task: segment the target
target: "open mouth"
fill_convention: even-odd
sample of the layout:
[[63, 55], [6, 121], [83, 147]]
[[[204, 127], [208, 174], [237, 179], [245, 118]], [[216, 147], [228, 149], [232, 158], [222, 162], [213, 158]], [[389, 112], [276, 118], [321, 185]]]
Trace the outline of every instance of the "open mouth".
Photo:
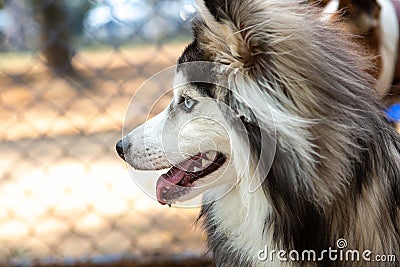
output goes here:
[[160, 176], [157, 182], [156, 187], [157, 200], [161, 205], [170, 204], [175, 200], [187, 194], [193, 186], [193, 183], [201, 178], [206, 176], [215, 171], [225, 162], [226, 158], [222, 153], [215, 151], [210, 151], [205, 153], [200, 153], [181, 163], [177, 166], [173, 166], [168, 172]]

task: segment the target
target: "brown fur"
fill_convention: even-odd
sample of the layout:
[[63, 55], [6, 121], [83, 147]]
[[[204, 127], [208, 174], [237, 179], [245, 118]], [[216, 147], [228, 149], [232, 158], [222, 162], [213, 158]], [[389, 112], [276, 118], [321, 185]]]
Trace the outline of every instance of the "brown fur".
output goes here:
[[[380, 37], [379, 26], [378, 22], [380, 18], [380, 7], [375, 0], [364, 0], [370, 2], [368, 6], [363, 1], [346, 0], [339, 0], [339, 8], [340, 12], [336, 15], [337, 19], [342, 20], [347, 25], [349, 32], [355, 36], [353, 41], [359, 42], [366, 51], [370, 54], [371, 62], [371, 66], [367, 71], [377, 79], [378, 79], [382, 69], [382, 60], [380, 56], [379, 46]], [[382, 97], [387, 95], [388, 91], [382, 91], [377, 94]]]
[[[379, 77], [382, 71], [382, 64], [383, 64], [379, 49], [381, 37], [380, 34], [380, 28], [377, 22], [381, 19], [380, 14], [380, 7], [376, 0], [339, 0], [339, 13], [333, 16], [332, 19], [342, 21], [346, 26], [347, 32], [354, 35], [354, 41], [360, 44], [370, 56], [372, 64], [369, 64], [368, 72], [377, 79]], [[384, 88], [377, 86], [376, 89], [379, 97], [386, 106], [389, 106], [396, 103], [400, 103], [400, 93], [398, 89], [400, 80], [400, 61], [399, 59], [393, 81], [393, 87]], [[312, 4], [316, 2], [320, 7], [324, 7], [332, 0], [320, 1], [311, 0]], [[398, 55], [393, 55], [394, 57], [398, 57]]]

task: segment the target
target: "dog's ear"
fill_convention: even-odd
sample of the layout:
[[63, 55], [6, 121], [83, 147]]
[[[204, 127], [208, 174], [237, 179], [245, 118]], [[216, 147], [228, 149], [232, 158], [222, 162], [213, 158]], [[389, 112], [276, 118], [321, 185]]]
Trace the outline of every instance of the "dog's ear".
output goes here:
[[[204, 3], [205, 6], [212, 16], [214, 16], [215, 20], [219, 22], [221, 22], [221, 15], [222, 17], [224, 13], [224, 9], [222, 5], [221, 7], [222, 1], [214, 0], [205, 0]], [[205, 11], [204, 8], [203, 11]], [[225, 8], [226, 10], [226, 7]]]
[[359, 32], [359, 34], [363, 34], [375, 28], [379, 25], [380, 13], [381, 7], [377, 0], [340, 0], [339, 5], [339, 10], [341, 10], [342, 16], [346, 19], [350, 19], [354, 24], [357, 28]]
[[[250, 43], [246, 43], [248, 37], [244, 28], [253, 23], [248, 21], [250, 12], [249, 9], [254, 8], [255, 5], [245, 5], [246, 2], [250, 2], [252, 1], [232, 0], [195, 0], [200, 10], [200, 14], [204, 20], [209, 29], [213, 32], [212, 39], [210, 42], [214, 45], [218, 44], [228, 49], [224, 49], [216, 46], [214, 50], [220, 53], [225, 53], [224, 56], [229, 58], [227, 63], [235, 65], [246, 65], [250, 60]], [[247, 19], [246, 23], [243, 22]]]

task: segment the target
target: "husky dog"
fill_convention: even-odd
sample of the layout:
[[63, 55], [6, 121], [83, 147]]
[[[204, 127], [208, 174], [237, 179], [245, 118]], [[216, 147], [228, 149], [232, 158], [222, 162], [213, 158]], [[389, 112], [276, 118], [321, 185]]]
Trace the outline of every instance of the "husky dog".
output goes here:
[[[319, 11], [305, 0], [197, 0], [201, 15], [193, 21], [194, 39], [181, 55], [176, 72], [174, 97], [169, 106], [161, 113], [134, 130], [117, 143], [117, 150], [120, 156], [137, 170], [170, 169], [158, 179], [156, 187], [158, 201], [165, 205], [204, 194], [201, 214], [208, 237], [208, 245], [213, 253], [216, 266], [377, 266], [372, 255], [370, 260], [346, 261], [344, 257], [330, 258], [327, 253], [328, 248], [337, 249], [346, 247], [337, 245], [338, 240], [347, 241], [347, 249], [357, 250], [361, 255], [366, 249], [376, 255], [392, 255], [400, 257], [400, 137], [386, 121], [373, 87], [374, 81], [365, 69], [367, 60], [354, 51], [362, 51], [333, 21], [321, 21]], [[292, 258], [264, 260], [259, 257], [265, 249], [279, 251], [316, 252], [317, 259]], [[207, 67], [191, 68], [184, 64], [201, 65], [205, 62], [214, 63], [218, 66], [213, 70]], [[275, 139], [275, 148], [264, 144], [260, 139]], [[270, 158], [262, 155], [273, 150], [275, 154], [270, 163], [266, 163]], [[399, 262], [384, 262], [381, 266], [399, 266]], [[260, 183], [260, 187], [253, 187], [254, 179]], [[216, 84], [204, 82], [208, 78]]]

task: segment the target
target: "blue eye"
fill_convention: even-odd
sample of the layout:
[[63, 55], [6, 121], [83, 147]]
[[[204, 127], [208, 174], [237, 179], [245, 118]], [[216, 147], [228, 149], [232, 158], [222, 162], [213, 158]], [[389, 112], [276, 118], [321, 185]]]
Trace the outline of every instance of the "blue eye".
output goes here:
[[188, 97], [184, 97], [184, 107], [187, 111], [191, 111], [197, 103], [199, 101], [197, 101], [193, 99]]

